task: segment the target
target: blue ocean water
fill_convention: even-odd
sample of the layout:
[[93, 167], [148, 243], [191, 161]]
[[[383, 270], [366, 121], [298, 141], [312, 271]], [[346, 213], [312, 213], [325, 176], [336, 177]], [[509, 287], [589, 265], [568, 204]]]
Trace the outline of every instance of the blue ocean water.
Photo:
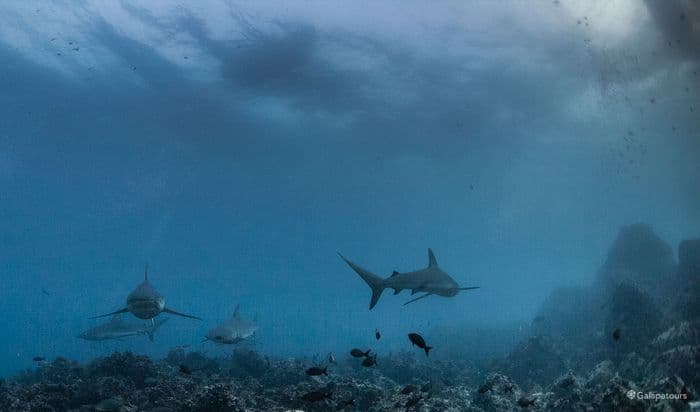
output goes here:
[[[7, 2], [0, 5], [0, 286], [0, 377], [36, 367], [33, 357], [65, 357], [83, 362], [121, 350], [162, 358], [180, 344], [215, 357], [231, 349], [202, 340], [209, 329], [230, 318], [235, 308], [259, 327], [249, 346], [269, 357], [311, 357], [368, 347], [387, 353], [412, 349], [405, 334], [416, 330], [443, 344], [435, 359], [459, 356], [505, 356], [527, 332], [546, 299], [557, 288], [592, 284], [622, 226], [643, 222], [676, 251], [681, 240], [697, 237], [700, 229], [700, 90], [697, 6], [690, 2], [519, 2], [243, 3], [211, 1], [203, 2]], [[149, 279], [172, 309], [199, 317], [202, 321], [172, 316], [150, 342], [145, 336], [95, 342], [80, 340], [78, 334], [105, 321], [89, 318], [124, 308], [127, 296], [143, 279], [144, 265], [149, 264]], [[453, 297], [431, 296], [403, 307], [413, 295], [386, 290], [373, 310], [368, 310], [371, 289], [338, 257], [337, 252], [381, 277], [426, 267], [430, 247], [441, 267], [462, 286], [481, 286]], [[686, 7], [682, 19], [673, 7]]]

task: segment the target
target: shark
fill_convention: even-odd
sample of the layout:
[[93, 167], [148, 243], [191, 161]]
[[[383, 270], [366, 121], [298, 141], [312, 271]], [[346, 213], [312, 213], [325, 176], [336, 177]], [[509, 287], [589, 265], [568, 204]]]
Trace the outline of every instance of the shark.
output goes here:
[[142, 322], [128, 322], [123, 320], [119, 314], [113, 316], [110, 321], [92, 328], [78, 335], [79, 338], [90, 341], [98, 341], [120, 339], [125, 337], [141, 335], [147, 335], [150, 341], [154, 341], [154, 334], [156, 330], [166, 322], [169, 318], [165, 318], [151, 324]]
[[385, 289], [394, 289], [394, 296], [405, 290], [411, 290], [412, 295], [420, 292], [424, 294], [414, 299], [405, 302], [404, 306], [408, 304], [433, 295], [448, 297], [456, 296], [461, 291], [478, 289], [478, 286], [462, 287], [449, 275], [439, 267], [433, 251], [428, 248], [428, 267], [421, 269], [403, 273], [395, 271], [388, 277], [384, 279], [361, 267], [346, 258], [338, 252], [339, 257], [348, 264], [368, 285], [372, 289], [372, 294], [369, 309], [373, 309]]
[[234, 344], [239, 343], [253, 336], [257, 329], [257, 326], [251, 321], [243, 319], [240, 315], [239, 305], [237, 305], [231, 318], [217, 326], [209, 330], [204, 339], [203, 342], [210, 341], [221, 344]]
[[144, 281], [135, 288], [128, 296], [126, 302], [126, 307], [110, 313], [93, 317], [92, 319], [105, 317], [129, 312], [140, 319], [150, 320], [153, 326], [153, 318], [162, 313], [167, 313], [183, 317], [202, 320], [198, 317], [182, 313], [166, 307], [164, 298], [154, 287], [149, 281], [148, 276], [148, 264], [145, 270]]

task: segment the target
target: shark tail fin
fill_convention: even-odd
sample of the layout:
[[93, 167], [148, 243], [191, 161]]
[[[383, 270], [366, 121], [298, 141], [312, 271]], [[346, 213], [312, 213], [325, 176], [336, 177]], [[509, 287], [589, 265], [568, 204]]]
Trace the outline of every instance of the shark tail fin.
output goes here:
[[148, 329], [147, 334], [150, 341], [153, 342], [154, 340], [154, 334], [157, 329], [165, 323], [168, 319], [169, 318], [164, 318], [164, 319], [157, 321]]
[[339, 256], [366, 282], [372, 291], [372, 295], [369, 308], [370, 310], [374, 308], [378, 301], [381, 295], [385, 288], [384, 280], [378, 276], [362, 268], [345, 258], [342, 254], [338, 253]]

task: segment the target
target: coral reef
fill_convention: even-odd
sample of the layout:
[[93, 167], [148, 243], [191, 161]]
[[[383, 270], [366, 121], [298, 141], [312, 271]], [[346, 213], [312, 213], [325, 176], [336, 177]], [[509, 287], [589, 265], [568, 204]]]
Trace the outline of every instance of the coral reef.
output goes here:
[[[363, 367], [352, 359], [329, 365], [329, 376], [309, 377], [303, 371], [319, 363], [318, 359], [291, 359], [266, 356], [245, 347], [235, 348], [229, 357], [215, 358], [181, 348], [172, 349], [164, 359], [156, 360], [131, 353], [117, 353], [82, 364], [59, 357], [5, 380], [0, 379], [0, 411], [117, 411], [186, 412], [209, 411], [392, 411], [663, 411], [687, 410], [700, 394], [700, 240], [684, 241], [680, 246], [677, 266], [668, 246], [643, 224], [623, 227], [599, 273], [598, 281], [589, 286], [559, 289], [544, 303], [527, 334], [506, 354], [495, 351], [491, 362], [466, 358], [463, 351], [451, 358], [419, 357], [415, 351], [378, 354], [380, 361], [374, 367]], [[661, 281], [671, 279], [677, 289], [661, 287]]]

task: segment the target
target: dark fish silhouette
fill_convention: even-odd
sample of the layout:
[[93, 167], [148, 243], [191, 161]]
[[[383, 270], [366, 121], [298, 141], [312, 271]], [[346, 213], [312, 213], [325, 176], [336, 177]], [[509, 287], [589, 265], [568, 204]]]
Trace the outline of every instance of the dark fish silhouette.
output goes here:
[[47, 290], [42, 288], [42, 293], [48, 296], [50, 296], [50, 294]]
[[331, 398], [331, 392], [327, 390], [318, 390], [316, 391], [312, 391], [305, 394], [300, 398], [307, 402], [316, 402]]
[[37, 356], [35, 356], [32, 360], [35, 362], [42, 362], [46, 360], [45, 357]]
[[427, 357], [429, 355], [429, 351], [433, 348], [430, 346], [428, 346], [422, 336], [416, 333], [409, 333], [408, 337], [412, 344], [413, 345], [417, 346], [425, 351]]
[[369, 367], [373, 366], [377, 364], [376, 359], [377, 361], [377, 356], [376, 354], [373, 356], [369, 356], [365, 358], [362, 362], [362, 366], [365, 367]]
[[376, 340], [379, 340], [381, 338], [381, 334], [378, 328], [377, 330], [376, 328], [375, 332], [375, 336]]
[[362, 350], [355, 348], [356, 349], [352, 349], [350, 353], [351, 355], [352, 356], [356, 358], [363, 357], [369, 357], [371, 350], [366, 350], [368, 351], [364, 352]]
[[328, 375], [327, 371], [327, 367], [323, 368], [317, 367], [312, 367], [308, 369], [305, 372], [307, 375], [312, 376]]
[[526, 408], [530, 406], [533, 406], [535, 402], [535, 399], [528, 399], [525, 397], [521, 397], [518, 401], [518, 405], [522, 408]]
[[191, 368], [183, 364], [182, 363], [179, 367], [179, 372], [186, 375], [191, 375], [192, 373], [192, 372]]
[[612, 336], [615, 341], [617, 341], [620, 339], [621, 335], [621, 330], [618, 328], [617, 328], [613, 331]]
[[415, 385], [410, 384], [408, 385], [407, 385], [399, 392], [404, 395], [412, 393], [418, 390], [418, 389]]

